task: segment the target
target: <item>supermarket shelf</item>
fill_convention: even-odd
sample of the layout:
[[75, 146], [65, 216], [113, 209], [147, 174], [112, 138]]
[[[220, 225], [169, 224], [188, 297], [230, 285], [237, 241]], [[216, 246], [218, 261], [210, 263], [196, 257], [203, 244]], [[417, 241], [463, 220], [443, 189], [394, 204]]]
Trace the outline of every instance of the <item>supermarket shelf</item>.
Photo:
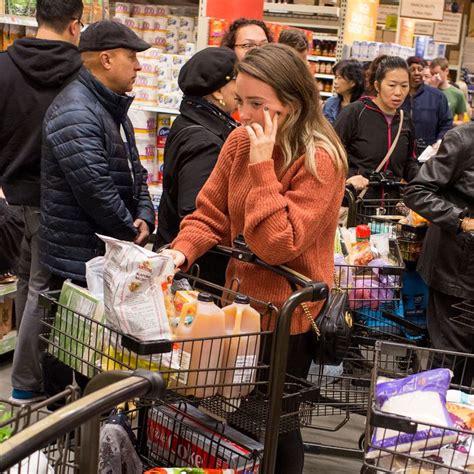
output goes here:
[[38, 26], [35, 18], [33, 17], [29, 17], [12, 15], [0, 14], [0, 23], [7, 24], [17, 25], [22, 26], [27, 26], [36, 27]]
[[17, 338], [17, 334], [16, 330], [12, 330], [1, 339], [0, 340], [0, 355], [3, 354], [13, 351], [15, 347]]
[[308, 55], [307, 58], [310, 61], [320, 61], [331, 62], [335, 62], [338, 60], [334, 57], [326, 56], [322, 56]]
[[314, 77], [320, 79], [328, 79], [332, 80], [336, 77], [334, 75], [330, 74], [325, 74], [318, 73], [314, 74]]
[[321, 91], [319, 92], [321, 97], [327, 97], [325, 98], [332, 97], [334, 94], [331, 92], [329, 92]]
[[314, 5], [285, 4], [264, 2], [264, 12], [276, 13], [290, 15], [301, 15], [324, 16], [328, 16], [332, 17], [339, 18], [340, 14], [340, 8], [338, 7], [312, 6]]
[[131, 109], [148, 111], [153, 112], [167, 114], [173, 115], [177, 115], [180, 113], [178, 109], [173, 109], [155, 106], [149, 106], [134, 104], [132, 104]]
[[6, 296], [14, 294], [17, 290], [17, 283], [15, 280], [15, 282], [3, 284], [0, 284], [0, 301], [1, 303], [3, 297]]

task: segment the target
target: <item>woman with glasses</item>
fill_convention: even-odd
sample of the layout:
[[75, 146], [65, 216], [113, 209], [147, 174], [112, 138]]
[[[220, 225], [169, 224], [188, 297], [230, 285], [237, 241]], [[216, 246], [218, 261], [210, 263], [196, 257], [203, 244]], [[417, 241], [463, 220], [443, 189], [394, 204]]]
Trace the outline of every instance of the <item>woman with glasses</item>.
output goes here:
[[222, 39], [221, 45], [232, 49], [235, 51], [238, 61], [242, 61], [246, 54], [252, 49], [261, 47], [273, 41], [273, 37], [271, 32], [263, 21], [253, 19], [241, 18], [234, 21], [229, 27]]

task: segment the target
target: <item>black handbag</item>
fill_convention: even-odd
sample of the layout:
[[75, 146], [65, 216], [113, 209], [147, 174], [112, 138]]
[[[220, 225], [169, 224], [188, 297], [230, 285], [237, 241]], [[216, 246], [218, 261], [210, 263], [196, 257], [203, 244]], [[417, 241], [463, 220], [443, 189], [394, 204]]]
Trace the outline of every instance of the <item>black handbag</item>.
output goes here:
[[314, 349], [313, 350], [313, 360], [320, 365], [339, 365], [343, 360], [349, 350], [352, 334], [353, 324], [352, 315], [348, 308], [348, 298], [346, 292], [338, 288], [334, 288], [330, 293], [328, 298], [324, 306], [315, 319], [305, 302], [302, 305], [304, 312], [311, 324], [313, 336]]
[[[311, 325], [313, 337], [313, 360], [320, 365], [321, 369], [325, 365], [339, 365], [343, 360], [349, 349], [352, 336], [353, 326], [353, 322], [352, 315], [349, 309], [347, 292], [340, 288], [338, 279], [335, 274], [335, 286], [330, 292], [327, 300], [316, 318], [311, 313], [311, 311], [306, 303], [301, 304], [303, 310]], [[298, 277], [303, 280], [310, 281], [308, 278], [287, 267], [281, 267], [286, 271]]]

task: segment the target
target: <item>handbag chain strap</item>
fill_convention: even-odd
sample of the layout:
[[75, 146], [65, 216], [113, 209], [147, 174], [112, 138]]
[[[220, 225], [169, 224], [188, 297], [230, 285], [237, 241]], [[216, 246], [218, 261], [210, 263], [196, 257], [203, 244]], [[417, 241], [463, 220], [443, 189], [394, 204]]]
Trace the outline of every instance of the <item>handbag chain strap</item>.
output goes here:
[[[308, 303], [302, 303], [301, 306], [308, 320], [309, 321], [314, 332], [318, 338], [322, 335], [315, 319], [312, 315], [307, 304]], [[335, 285], [333, 289], [331, 291], [339, 293], [344, 291], [340, 288], [340, 279], [337, 273], [336, 268], [334, 271], [334, 281]]]

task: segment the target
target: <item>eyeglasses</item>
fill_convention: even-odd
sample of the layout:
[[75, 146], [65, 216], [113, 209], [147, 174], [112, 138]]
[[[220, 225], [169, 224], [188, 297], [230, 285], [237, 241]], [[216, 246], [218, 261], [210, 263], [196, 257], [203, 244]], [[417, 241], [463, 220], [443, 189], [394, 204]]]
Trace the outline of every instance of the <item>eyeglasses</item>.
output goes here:
[[265, 42], [257, 43], [251, 42], [239, 44], [235, 44], [235, 47], [237, 47], [241, 48], [245, 50], [251, 50], [249, 49], [259, 48], [269, 44], [268, 41], [263, 41]]
[[79, 21], [78, 22], [81, 28], [81, 32], [82, 31], [85, 29], [85, 25], [84, 24], [81, 20], [80, 18], [70, 18], [73, 20]]

